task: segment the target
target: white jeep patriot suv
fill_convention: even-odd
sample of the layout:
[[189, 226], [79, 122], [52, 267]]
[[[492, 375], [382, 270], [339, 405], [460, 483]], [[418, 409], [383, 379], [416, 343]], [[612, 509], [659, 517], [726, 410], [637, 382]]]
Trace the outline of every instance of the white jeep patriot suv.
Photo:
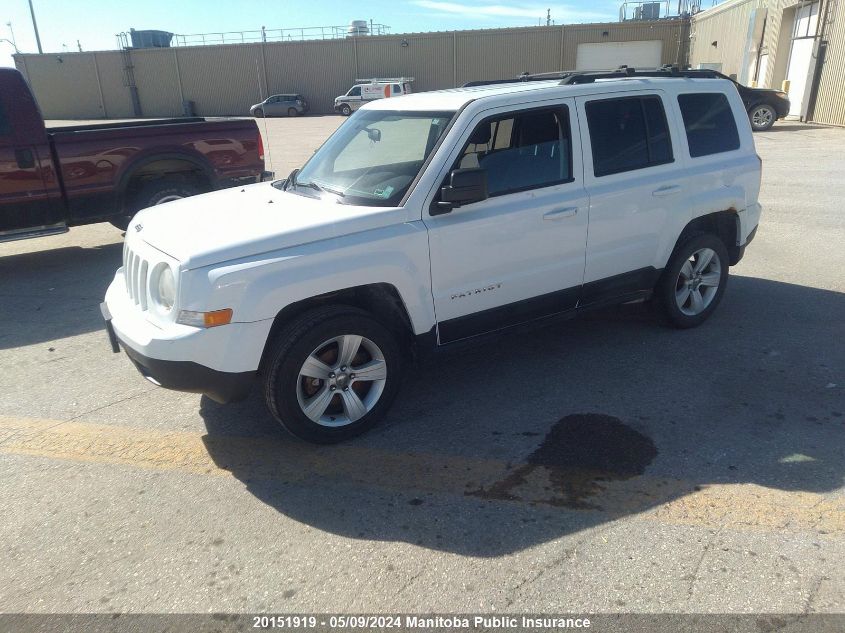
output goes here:
[[670, 324], [683, 328], [699, 325], [714, 312], [725, 290], [729, 266], [738, 263], [757, 228], [761, 167], [741, 98], [732, 83], [719, 79], [631, 76], [624, 78], [581, 77], [506, 83], [416, 94], [371, 102], [346, 121], [305, 164], [286, 179], [193, 197], [140, 211], [127, 229], [123, 261], [101, 305], [115, 352], [122, 347], [144, 376], [163, 387], [205, 394], [220, 403], [242, 398], [259, 379], [271, 414], [293, 434], [315, 442], [335, 442], [370, 428], [390, 407], [413, 349], [440, 348], [537, 320], [569, 316], [598, 305], [651, 299]]

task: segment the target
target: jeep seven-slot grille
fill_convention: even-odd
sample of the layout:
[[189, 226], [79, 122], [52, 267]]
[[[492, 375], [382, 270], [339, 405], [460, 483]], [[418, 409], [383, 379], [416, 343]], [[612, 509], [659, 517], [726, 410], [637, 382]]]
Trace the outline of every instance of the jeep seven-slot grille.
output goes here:
[[147, 294], [149, 265], [147, 261], [134, 252], [125, 244], [123, 255], [123, 263], [125, 283], [128, 295], [135, 304], [140, 306], [141, 310], [147, 310]]

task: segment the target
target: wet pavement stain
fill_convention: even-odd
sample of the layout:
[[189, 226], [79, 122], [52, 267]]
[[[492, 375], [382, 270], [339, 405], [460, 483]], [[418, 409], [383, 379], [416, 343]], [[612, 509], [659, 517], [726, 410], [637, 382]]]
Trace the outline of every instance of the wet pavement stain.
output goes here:
[[591, 499], [603, 491], [606, 482], [627, 480], [642, 474], [659, 453], [651, 439], [626, 425], [617, 418], [599, 414], [575, 414], [564, 417], [552, 427], [536, 450], [527, 458], [526, 462], [503, 479], [487, 487], [465, 492], [469, 496], [501, 500], [521, 500], [520, 487], [536, 486], [538, 476], [546, 475], [542, 502], [553, 506], [581, 509], [602, 510], [601, 506]]

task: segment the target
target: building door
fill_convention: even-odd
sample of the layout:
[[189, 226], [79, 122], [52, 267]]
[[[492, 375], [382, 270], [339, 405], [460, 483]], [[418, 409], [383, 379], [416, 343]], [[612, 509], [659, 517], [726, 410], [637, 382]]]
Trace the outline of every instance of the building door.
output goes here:
[[803, 116], [806, 112], [806, 98], [809, 93], [808, 89], [812, 66], [815, 37], [818, 23], [819, 3], [814, 3], [809, 5], [799, 6], [796, 10], [786, 79], [790, 81], [789, 96], [791, 106], [789, 116]]
[[641, 41], [592, 43], [582, 43], [577, 46], [576, 59], [576, 70], [613, 70], [622, 65], [626, 65], [632, 68], [656, 68], [661, 65], [662, 53], [662, 42], [658, 40]]

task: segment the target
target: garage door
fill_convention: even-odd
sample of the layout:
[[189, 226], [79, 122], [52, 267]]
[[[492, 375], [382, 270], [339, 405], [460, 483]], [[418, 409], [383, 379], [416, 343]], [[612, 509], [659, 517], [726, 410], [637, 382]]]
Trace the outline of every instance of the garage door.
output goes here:
[[658, 40], [648, 41], [590, 43], [579, 44], [577, 48], [576, 61], [576, 70], [611, 70], [623, 65], [635, 68], [656, 68], [661, 65], [662, 51], [662, 41]]

